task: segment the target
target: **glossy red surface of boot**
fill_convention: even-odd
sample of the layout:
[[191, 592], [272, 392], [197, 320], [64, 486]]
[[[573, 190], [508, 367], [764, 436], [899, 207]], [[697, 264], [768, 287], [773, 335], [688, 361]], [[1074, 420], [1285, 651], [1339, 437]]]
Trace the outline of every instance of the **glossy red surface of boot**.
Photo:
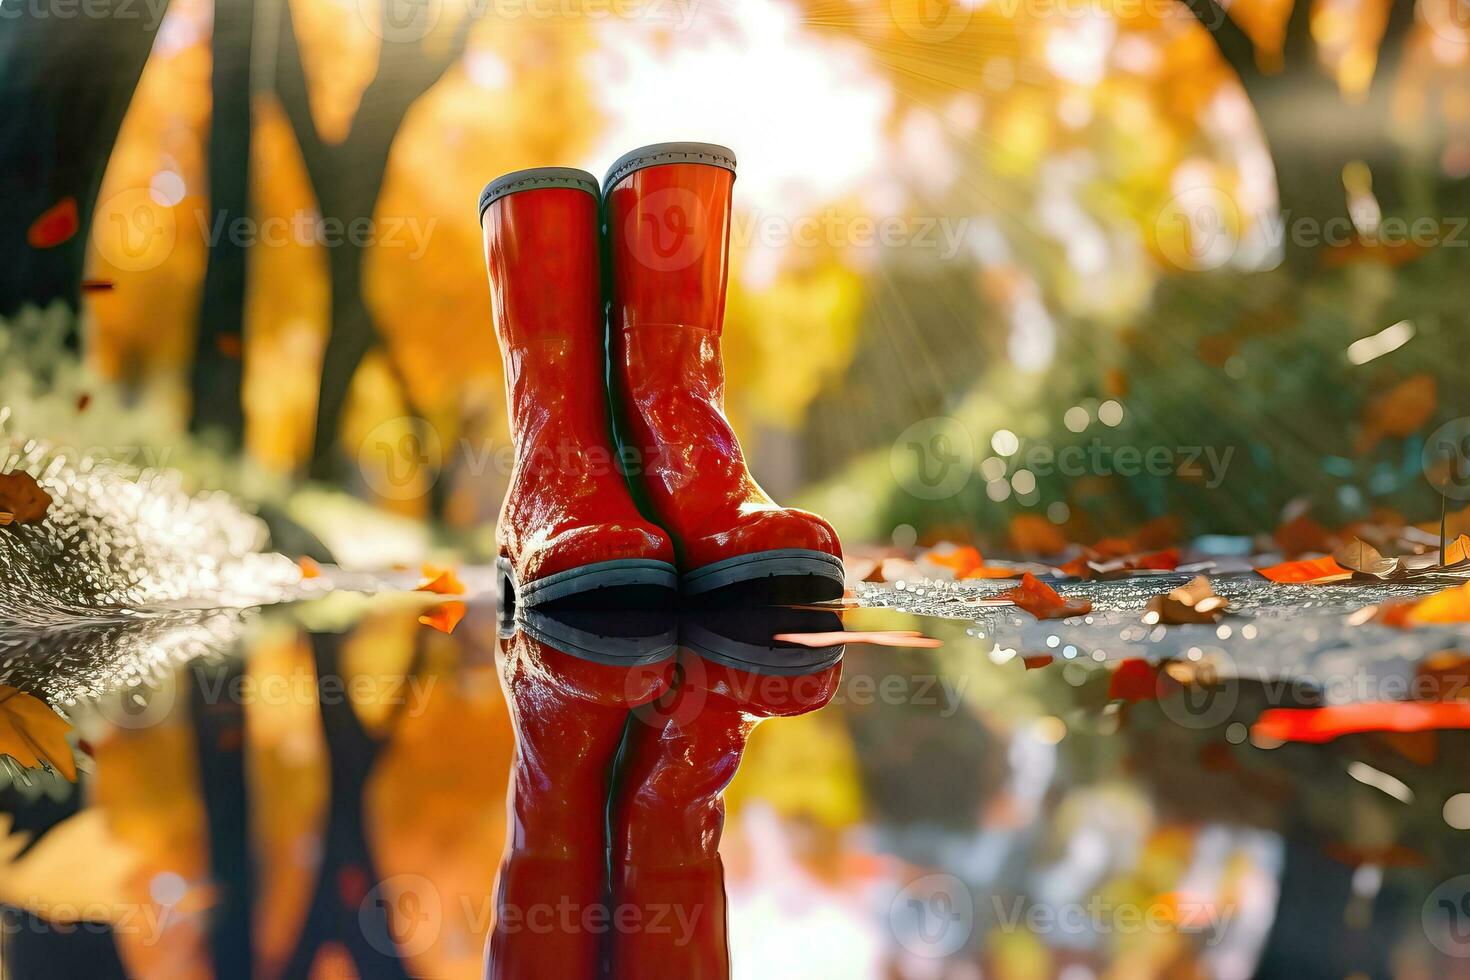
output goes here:
[[641, 481], [656, 519], [674, 538], [686, 592], [697, 592], [768, 574], [813, 576], [823, 582], [793, 598], [834, 598], [842, 593], [841, 546], [831, 526], [814, 514], [777, 505], [753, 479], [724, 410], [724, 373], [721, 353], [734, 161], [728, 150], [703, 144], [665, 144], [632, 153], [612, 169], [606, 182], [605, 229], [612, 266], [611, 351], [615, 394], [621, 403], [623, 440], [640, 455]]
[[696, 980], [730, 976], [723, 864], [719, 853], [725, 810], [721, 795], [736, 772], [752, 729], [765, 718], [803, 714], [829, 702], [840, 680], [840, 663], [798, 676], [770, 676], [734, 669], [685, 651], [680, 654], [680, 675], [671, 693], [635, 713], [619, 765], [610, 822], [612, 833], [612, 910], [627, 926], [613, 930], [612, 977]]
[[673, 550], [666, 532], [640, 516], [613, 454], [607, 407], [603, 308], [600, 277], [599, 202], [595, 181], [586, 172], [549, 168], [508, 175], [490, 184], [482, 198], [481, 219], [494, 322], [504, 364], [514, 467], [497, 529], [500, 565], [524, 605], [610, 587], [674, 588]]
[[631, 711], [668, 690], [674, 669], [672, 659], [626, 667], [589, 662], [545, 645], [520, 631], [503, 644], [502, 680], [516, 734], [516, 753], [512, 769], [509, 838], [496, 885], [496, 921], [487, 947], [485, 976], [495, 978], [598, 977], [610, 924], [607, 908], [606, 809], [613, 767]]

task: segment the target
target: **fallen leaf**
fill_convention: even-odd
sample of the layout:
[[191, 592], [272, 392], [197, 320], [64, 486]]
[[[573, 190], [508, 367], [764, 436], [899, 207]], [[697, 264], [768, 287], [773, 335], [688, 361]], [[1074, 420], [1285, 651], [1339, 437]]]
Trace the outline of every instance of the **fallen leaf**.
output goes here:
[[1123, 700], [1133, 702], [1158, 699], [1158, 671], [1145, 660], [1141, 658], [1129, 658], [1120, 662], [1109, 678], [1109, 700]]
[[1450, 624], [1470, 622], [1470, 581], [1463, 585], [1450, 588], [1428, 596], [1418, 601], [1407, 614], [1407, 620], [1410, 625], [1431, 624]]
[[0, 509], [12, 515], [13, 523], [24, 524], [38, 523], [44, 519], [52, 502], [50, 494], [40, 487], [31, 475], [23, 471], [16, 471], [8, 474], [0, 474]]
[[446, 634], [452, 634], [466, 614], [467, 608], [465, 603], [457, 600], [452, 600], [437, 604], [427, 612], [418, 617], [418, 622], [433, 629]]
[[1010, 600], [1017, 606], [1039, 619], [1054, 619], [1082, 615], [1092, 610], [1092, 603], [1085, 599], [1065, 599], [1049, 586], [1042, 582], [1028, 571], [1023, 576], [1021, 584], [997, 595], [993, 598]]
[[1060, 530], [1046, 518], [1035, 514], [1016, 514], [1010, 521], [1009, 534], [1012, 547], [1019, 552], [1038, 555], [1054, 555], [1066, 550], [1068, 543]]
[[0, 526], [7, 526], [15, 522], [15, 516], [9, 512], [0, 511]]
[[1022, 659], [1025, 669], [1030, 670], [1043, 668], [1050, 665], [1054, 660], [1053, 656], [1044, 654], [1024, 656]]
[[79, 229], [79, 218], [77, 204], [73, 197], [67, 195], [36, 218], [29, 227], [27, 234], [27, 242], [32, 248], [43, 249], [55, 247], [71, 239]]
[[1426, 372], [1411, 376], [1387, 391], [1370, 400], [1364, 409], [1363, 426], [1355, 447], [1359, 455], [1369, 452], [1385, 437], [1406, 437], [1414, 434], [1430, 420], [1438, 405], [1437, 381], [1434, 375]]
[[1294, 559], [1305, 553], [1330, 553], [1334, 550], [1336, 543], [1330, 532], [1322, 525], [1303, 513], [1283, 523], [1276, 530], [1273, 536], [1288, 559]]
[[320, 564], [309, 556], [301, 556], [296, 560], [303, 580], [310, 580], [320, 578], [322, 571]]
[[1258, 568], [1257, 572], [1273, 582], [1284, 584], [1317, 584], [1345, 580], [1351, 577], [1352, 572], [1341, 567], [1331, 556], [1322, 558], [1287, 562], [1263, 568]]
[[1365, 732], [1409, 732], [1470, 728], [1470, 702], [1363, 702], [1316, 708], [1268, 708], [1251, 727], [1251, 736], [1281, 742], [1324, 743], [1346, 734]]
[[970, 544], [946, 547], [935, 547], [922, 556], [924, 560], [951, 570], [956, 578], [965, 577], [971, 570], [984, 566], [983, 558], [979, 550]]
[[1180, 625], [1215, 623], [1228, 607], [1228, 600], [1216, 595], [1208, 578], [1204, 576], [1196, 576], [1190, 582], [1163, 595], [1152, 598], [1147, 605], [1143, 621], [1148, 624]]
[[23, 767], [34, 768], [44, 765], [57, 771], [70, 781], [75, 782], [77, 775], [72, 746], [66, 738], [73, 728], [42, 700], [8, 685], [0, 685], [0, 753], [7, 754]]
[[1097, 573], [1093, 565], [1093, 559], [1096, 553], [1084, 552], [1084, 553], [1058, 567], [1058, 571], [1065, 576], [1079, 578], [1085, 580], [1090, 580], [1096, 577]]
[[1354, 538], [1351, 542], [1334, 552], [1333, 559], [1342, 567], [1361, 573], [1383, 577], [1387, 577], [1397, 566], [1395, 561], [1385, 557], [1375, 548], [1359, 538]]
[[434, 566], [425, 564], [422, 569], [424, 580], [415, 590], [419, 591], [447, 595], [462, 595], [467, 591], [453, 569], [439, 569]]

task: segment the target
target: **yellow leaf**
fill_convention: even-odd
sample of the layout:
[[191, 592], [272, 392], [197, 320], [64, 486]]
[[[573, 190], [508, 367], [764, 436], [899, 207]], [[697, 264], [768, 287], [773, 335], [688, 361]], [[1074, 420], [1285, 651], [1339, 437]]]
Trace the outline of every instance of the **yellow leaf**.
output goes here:
[[59, 772], [74, 783], [77, 776], [72, 747], [66, 738], [73, 727], [41, 700], [7, 685], [0, 685], [0, 752], [13, 757], [22, 767], [33, 768], [45, 765]]

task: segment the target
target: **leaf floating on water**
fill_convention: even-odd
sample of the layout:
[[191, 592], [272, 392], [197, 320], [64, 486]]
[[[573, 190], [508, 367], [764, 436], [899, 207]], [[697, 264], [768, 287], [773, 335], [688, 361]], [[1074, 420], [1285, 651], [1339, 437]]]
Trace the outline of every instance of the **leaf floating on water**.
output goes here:
[[1282, 584], [1319, 584], [1345, 580], [1351, 577], [1352, 572], [1339, 565], [1331, 556], [1321, 558], [1287, 562], [1257, 569], [1258, 573], [1270, 580]]
[[1359, 456], [1371, 451], [1385, 436], [1403, 438], [1414, 434], [1430, 420], [1438, 405], [1437, 381], [1433, 375], [1426, 372], [1414, 375], [1371, 400], [1364, 409], [1363, 427], [1355, 447]]
[[1158, 696], [1158, 671], [1143, 658], [1129, 658], [1120, 662], [1109, 678], [1109, 700], [1123, 700], [1132, 702], [1150, 700], [1156, 700]]
[[418, 617], [418, 622], [433, 629], [446, 634], [452, 634], [466, 614], [467, 608], [464, 602], [456, 600], [451, 600], [439, 604]]
[[1149, 601], [1144, 617], [1144, 623], [1169, 625], [1190, 624], [1206, 624], [1216, 622], [1229, 606], [1229, 601], [1215, 594], [1209, 579], [1204, 576], [1197, 576], [1187, 584]]
[[2, 523], [27, 524], [39, 523], [44, 520], [53, 499], [36, 481], [30, 474], [22, 470], [7, 474], [0, 474], [0, 510], [10, 515], [13, 520]]
[[424, 580], [415, 590], [444, 595], [463, 595], [466, 590], [464, 585], [460, 580], [452, 568], [440, 569], [431, 565], [424, 565], [422, 569]]
[[67, 738], [73, 727], [40, 699], [8, 685], [0, 685], [0, 752], [11, 757], [24, 768], [37, 768], [44, 765], [58, 772], [70, 781], [76, 782], [77, 774], [73, 750]]
[[1373, 546], [1357, 538], [1336, 552], [1333, 557], [1338, 564], [1347, 569], [1382, 580], [1401, 580], [1441, 574], [1470, 574], [1470, 536], [1462, 535], [1445, 548], [1445, 560], [1441, 563], [1438, 549], [1428, 554], [1386, 558]]
[[1085, 599], [1066, 599], [1028, 571], [1023, 577], [1021, 584], [992, 598], [999, 599], [1008, 599], [1017, 606], [1039, 619], [1054, 619], [1082, 615], [1091, 611], [1093, 603]]
[[1428, 624], [1453, 624], [1470, 622], [1470, 581], [1465, 584], [1427, 596], [1413, 605], [1406, 616], [1410, 625]]

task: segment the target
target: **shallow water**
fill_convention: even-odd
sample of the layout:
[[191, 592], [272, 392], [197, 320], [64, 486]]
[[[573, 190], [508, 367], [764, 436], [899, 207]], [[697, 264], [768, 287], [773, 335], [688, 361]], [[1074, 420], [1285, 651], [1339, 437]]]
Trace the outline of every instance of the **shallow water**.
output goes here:
[[8, 765], [0, 805], [10, 844], [0, 859], [9, 976], [478, 976], [492, 935], [500, 975], [699, 976], [806, 977], [1448, 975], [1469, 951], [1465, 721], [1401, 703], [1415, 694], [1457, 702], [1468, 671], [1463, 658], [1431, 655], [1455, 640], [1342, 624], [1366, 594], [1323, 589], [1291, 607], [1227, 583], [1239, 611], [1218, 625], [1137, 631], [1136, 601], [1160, 583], [1088, 586], [1098, 600], [1092, 621], [1031, 622], [1015, 609], [955, 607], [951, 597], [876, 589], [841, 619], [848, 631], [914, 630], [943, 642], [934, 650], [852, 642], [842, 653], [770, 643], [775, 633], [831, 633], [836, 614], [738, 610], [715, 617], [596, 616], [529, 623], [502, 637], [490, 597], [472, 599], [452, 634], [424, 626], [440, 596], [342, 594], [259, 611], [197, 612], [114, 627], [9, 633], [9, 684], [41, 695], [72, 724], [79, 779]]

